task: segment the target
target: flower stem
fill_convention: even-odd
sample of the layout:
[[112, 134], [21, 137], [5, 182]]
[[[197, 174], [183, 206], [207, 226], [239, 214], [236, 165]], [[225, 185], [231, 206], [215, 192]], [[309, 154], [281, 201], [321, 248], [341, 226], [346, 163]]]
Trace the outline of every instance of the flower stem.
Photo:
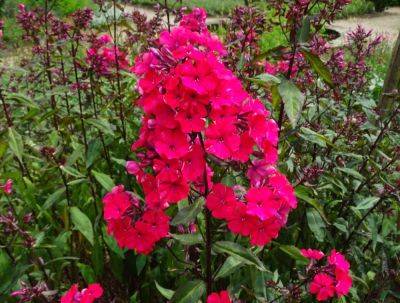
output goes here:
[[[205, 228], [207, 229], [205, 230], [206, 236], [206, 272], [205, 279], [207, 294], [208, 297], [211, 294], [212, 290], [212, 279], [211, 256], [212, 239], [211, 232], [212, 228], [211, 219], [211, 212], [206, 208], [204, 209], [206, 225]], [[204, 154], [205, 165], [203, 174], [204, 190], [204, 198], [206, 199], [209, 193], [208, 183], [207, 176], [207, 156], [204, 144], [204, 141], [201, 133], [198, 134], [201, 146], [203, 150]]]

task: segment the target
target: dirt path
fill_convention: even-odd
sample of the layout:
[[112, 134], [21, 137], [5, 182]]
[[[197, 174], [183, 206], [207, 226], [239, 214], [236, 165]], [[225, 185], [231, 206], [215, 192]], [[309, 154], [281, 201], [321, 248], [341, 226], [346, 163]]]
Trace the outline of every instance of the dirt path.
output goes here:
[[[400, 28], [400, 7], [392, 7], [382, 13], [376, 13], [357, 17], [353, 17], [346, 19], [341, 20], [337, 20], [332, 23], [330, 27], [331, 28], [337, 31], [341, 34], [341, 39], [345, 39], [346, 33], [350, 31], [355, 29], [359, 25], [361, 25], [368, 30], [372, 30], [376, 35], [380, 34], [384, 36], [388, 41], [393, 43], [396, 39], [398, 35]], [[343, 43], [346, 41], [340, 41]]]

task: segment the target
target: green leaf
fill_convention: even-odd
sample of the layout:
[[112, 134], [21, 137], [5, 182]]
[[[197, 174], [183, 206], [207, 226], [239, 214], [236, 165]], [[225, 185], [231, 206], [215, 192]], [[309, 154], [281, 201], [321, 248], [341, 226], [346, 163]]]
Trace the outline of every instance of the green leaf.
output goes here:
[[271, 91], [272, 104], [273, 108], [276, 108], [279, 103], [280, 105], [281, 99], [281, 97], [279, 93], [278, 86], [276, 85], [273, 86], [272, 85], [270, 89]]
[[175, 292], [173, 290], [167, 289], [163, 287], [155, 280], [155, 284], [157, 289], [166, 299], [171, 300], [171, 299], [173, 296]]
[[244, 266], [244, 262], [235, 257], [231, 256], [227, 258], [222, 266], [218, 272], [215, 278], [215, 280], [228, 276], [232, 273], [236, 271], [243, 266]]
[[69, 175], [79, 178], [84, 178], [86, 177], [82, 174], [76, 169], [70, 166], [65, 166], [61, 165], [60, 168], [63, 171]]
[[250, 81], [263, 86], [269, 86], [282, 83], [281, 82], [281, 80], [277, 77], [273, 75], [267, 73], [263, 73], [263, 74], [258, 75], [254, 78], [249, 78]]
[[97, 159], [100, 157], [102, 149], [102, 144], [100, 140], [91, 140], [88, 145], [88, 150], [86, 158], [86, 168], [89, 168], [95, 161]]
[[293, 127], [295, 127], [300, 117], [305, 98], [304, 96], [297, 86], [292, 82], [288, 80], [282, 80], [281, 84], [278, 86], [278, 90], [281, 97], [284, 103], [284, 107], [287, 115]]
[[145, 266], [147, 262], [147, 256], [143, 255], [138, 255], [136, 258], [136, 266], [137, 274], [140, 275]]
[[318, 74], [329, 87], [333, 88], [334, 86], [333, 79], [332, 81], [332, 76], [329, 70], [326, 66], [318, 56], [308, 51], [309, 50], [302, 49], [301, 51], [305, 58], [309, 63], [310, 64], [312, 69]]
[[310, 16], [305, 16], [302, 21], [302, 25], [300, 29], [297, 34], [297, 38], [298, 42], [303, 43], [304, 43], [308, 42], [310, 35]]
[[359, 210], [364, 210], [372, 208], [380, 199], [379, 197], [375, 197], [372, 196], [365, 198], [360, 201], [356, 202], [356, 206], [355, 208]]
[[60, 188], [54, 192], [47, 198], [42, 207], [43, 210], [45, 210], [49, 209], [52, 205], [58, 201], [60, 201], [61, 198], [64, 194], [66, 190], [65, 187], [61, 187], [63, 188]]
[[79, 208], [75, 207], [71, 207], [70, 210], [71, 215], [71, 219], [76, 229], [83, 234], [88, 241], [93, 245], [94, 243], [94, 236], [92, 224], [90, 220]]
[[92, 173], [95, 178], [102, 186], [107, 191], [111, 191], [112, 189], [115, 185], [112, 179], [107, 175], [103, 173], [99, 172], [93, 170]]
[[193, 245], [197, 244], [202, 243], [204, 242], [202, 237], [200, 233], [195, 233], [193, 234], [171, 234], [172, 237], [180, 242], [184, 245]]
[[122, 259], [126, 258], [125, 257], [124, 252], [118, 245], [114, 237], [110, 236], [107, 232], [105, 226], [102, 227], [103, 237], [104, 241], [110, 250], [116, 254], [116, 255]]
[[327, 146], [326, 141], [327, 143], [328, 139], [322, 135], [310, 129], [305, 127], [301, 127], [301, 131], [300, 136], [305, 140], [316, 144], [322, 147], [326, 147]]
[[323, 242], [326, 234], [325, 226], [326, 228], [326, 226], [317, 210], [315, 209], [308, 209], [307, 212], [307, 219], [308, 225], [311, 231], [312, 231], [316, 238], [319, 242]]
[[360, 173], [353, 169], [345, 167], [336, 167], [337, 170], [341, 171], [346, 174], [355, 178], [356, 179], [361, 180], [365, 179], [364, 178]]
[[17, 158], [18, 158], [20, 162], [22, 162], [23, 148], [23, 143], [21, 135], [13, 128], [9, 128], [8, 131], [9, 146], [12, 151]]
[[183, 224], [187, 224], [195, 219], [197, 216], [202, 210], [203, 204], [204, 206], [204, 202], [202, 199], [198, 199], [196, 202], [188, 206], [181, 209], [173, 219], [171, 222], [171, 225], [175, 226]]
[[330, 224], [324, 212], [323, 206], [316, 200], [310, 197], [310, 189], [302, 185], [300, 185], [296, 187], [295, 191], [296, 197], [304, 201], [316, 209], [324, 220], [328, 225]]
[[279, 248], [281, 250], [293, 259], [297, 261], [302, 264], [308, 264], [308, 259], [302, 255], [300, 251], [297, 247], [290, 245], [280, 245]]
[[89, 284], [94, 283], [96, 280], [96, 276], [93, 269], [89, 266], [85, 264], [81, 263], [77, 263], [77, 267], [78, 267], [86, 283]]
[[266, 270], [263, 264], [258, 258], [257, 256], [253, 254], [250, 250], [243, 247], [239, 244], [233, 242], [227, 241], [217, 241], [213, 246], [213, 250], [218, 253], [225, 253], [236, 258], [236, 259], [241, 261], [245, 263], [245, 264], [252, 265], [256, 266], [257, 268], [263, 271], [267, 271]]
[[27, 96], [23, 94], [17, 93], [9, 93], [11, 94], [7, 94], [6, 99], [9, 101], [15, 101], [23, 105], [25, 105], [31, 108], [39, 109], [39, 106], [35, 103]]
[[106, 120], [102, 119], [97, 119], [91, 118], [86, 120], [87, 123], [92, 125], [105, 134], [108, 134], [112, 136], [114, 135], [114, 133], [113, 128], [115, 127]]
[[91, 259], [93, 266], [93, 268], [97, 276], [102, 276], [104, 272], [104, 254], [103, 245], [99, 242], [98, 238], [96, 238], [92, 250]]
[[171, 303], [195, 303], [202, 297], [206, 290], [206, 288], [205, 283], [201, 280], [193, 280], [195, 281], [191, 281], [187, 282], [177, 289], [177, 290], [174, 294], [171, 299]]

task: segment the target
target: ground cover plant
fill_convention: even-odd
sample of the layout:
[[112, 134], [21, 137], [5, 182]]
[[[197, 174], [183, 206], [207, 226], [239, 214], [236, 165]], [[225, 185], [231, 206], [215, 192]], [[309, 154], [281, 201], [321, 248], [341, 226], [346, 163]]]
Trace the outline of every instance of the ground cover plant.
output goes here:
[[[347, 0], [267, 1], [261, 6], [244, 5], [234, 8], [223, 26], [214, 33], [206, 26], [207, 13], [203, 8], [176, 9], [172, 18], [172, 2], [158, 6], [152, 20], [115, 2], [95, 1], [96, 9], [80, 8], [64, 18], [52, 11], [53, 0], [31, 9], [23, 4], [16, 5], [16, 17], [29, 55], [19, 59], [18, 64], [1, 66], [0, 97], [0, 301], [5, 302], [208, 302], [396, 302], [399, 298], [399, 200], [400, 166], [399, 97], [396, 91], [390, 93], [393, 100], [389, 111], [379, 105], [384, 69], [382, 39], [360, 27], [348, 34], [346, 46], [332, 48], [323, 30], [349, 4]], [[281, 31], [279, 41], [265, 41], [277, 28]]]

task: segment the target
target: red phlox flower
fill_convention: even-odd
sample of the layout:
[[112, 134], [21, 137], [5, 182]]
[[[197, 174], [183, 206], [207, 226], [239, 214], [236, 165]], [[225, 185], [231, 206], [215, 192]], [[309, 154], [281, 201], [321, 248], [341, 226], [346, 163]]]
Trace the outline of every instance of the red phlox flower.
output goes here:
[[187, 140], [186, 134], [181, 131], [179, 128], [173, 130], [167, 129], [163, 129], [158, 131], [157, 139], [154, 145], [157, 152], [163, 157], [167, 159], [175, 159], [183, 157], [189, 152], [189, 144]]
[[251, 226], [250, 235], [250, 242], [252, 245], [263, 246], [269, 243], [273, 239], [277, 238], [282, 225], [280, 221], [274, 218], [270, 218], [263, 221], [256, 217], [256, 223]]
[[228, 223], [228, 227], [233, 233], [242, 235], [243, 236], [249, 236], [251, 231], [251, 226], [254, 226], [257, 222], [257, 218], [248, 214], [247, 215], [247, 210], [246, 205], [242, 202], [237, 202], [232, 212], [231, 216], [227, 219]]
[[210, 294], [207, 298], [207, 303], [230, 303], [232, 302], [227, 291], [222, 291], [218, 293], [215, 292]]
[[167, 235], [169, 231], [169, 221], [170, 219], [163, 211], [159, 210], [147, 210], [143, 215], [142, 219], [144, 223], [146, 223], [151, 227], [151, 231], [153, 234], [154, 239], [157, 241], [167, 236]]
[[318, 301], [323, 301], [333, 297], [335, 293], [335, 289], [334, 282], [333, 278], [327, 274], [323, 273], [320, 273], [315, 276], [313, 280], [310, 284], [310, 293], [315, 294]]
[[139, 207], [138, 201], [134, 200], [132, 195], [124, 190], [124, 185], [120, 185], [114, 187], [110, 193], [107, 193], [103, 199], [104, 207], [104, 219], [107, 221], [114, 219], [118, 219], [122, 217], [128, 208], [133, 207], [131, 206]]
[[207, 114], [205, 107], [201, 104], [194, 104], [185, 109], [180, 109], [177, 114], [176, 119], [179, 123], [183, 132], [185, 133], [198, 132], [202, 132], [205, 128], [205, 118]]
[[219, 120], [218, 123], [211, 124], [206, 130], [206, 138], [205, 145], [208, 152], [222, 159], [228, 159], [232, 157], [234, 153], [239, 150], [240, 142], [240, 137], [236, 131], [236, 127], [228, 121]]
[[74, 284], [62, 297], [60, 302], [63, 303], [91, 303], [102, 296], [103, 294], [103, 290], [100, 284], [94, 283], [96, 284], [91, 284], [86, 288], [79, 292], [78, 285]]
[[157, 240], [158, 233], [154, 233], [151, 225], [141, 220], [136, 222], [134, 227], [129, 237], [129, 244], [128, 248], [133, 249], [138, 253], [146, 255], [153, 251], [154, 246], [158, 239]]
[[10, 179], [8, 179], [5, 184], [1, 185], [0, 184], [0, 189], [7, 195], [11, 195], [12, 193], [13, 181]]
[[182, 171], [182, 173], [185, 179], [190, 181], [194, 181], [199, 178], [203, 177], [205, 164], [204, 153], [200, 145], [196, 144], [197, 145], [193, 145], [192, 149], [186, 156], [183, 160]]
[[156, 179], [158, 184], [158, 190], [160, 199], [168, 203], [176, 203], [188, 197], [189, 191], [189, 186], [187, 182], [183, 177], [181, 172], [177, 171], [165, 171], [157, 175]]
[[301, 249], [301, 254], [305, 257], [312, 260], [319, 260], [323, 258], [325, 256], [323, 252], [318, 250], [310, 249]]
[[[320, 264], [315, 270], [322, 271], [314, 276], [312, 281], [310, 284], [310, 292], [317, 295], [317, 301], [323, 301], [335, 296], [335, 293], [338, 298], [348, 294], [352, 285], [352, 279], [349, 272], [350, 268], [350, 264], [342, 254], [333, 249], [327, 259], [327, 266], [319, 268]], [[310, 249], [302, 249], [301, 251], [302, 255], [310, 259], [310, 266], [315, 267], [316, 263], [311, 262], [314, 260], [321, 260], [324, 256], [322, 251]]]
[[227, 219], [232, 217], [232, 213], [234, 208], [236, 204], [236, 199], [233, 190], [229, 187], [223, 184], [219, 183], [214, 185], [210, 193], [207, 197], [206, 204], [207, 208], [211, 211], [214, 217], [220, 219]]
[[269, 188], [265, 187], [259, 188], [252, 188], [248, 191], [246, 195], [247, 205], [247, 214], [253, 215], [257, 217], [264, 222], [267, 219], [277, 216], [279, 207], [279, 201], [275, 200], [274, 194]]

